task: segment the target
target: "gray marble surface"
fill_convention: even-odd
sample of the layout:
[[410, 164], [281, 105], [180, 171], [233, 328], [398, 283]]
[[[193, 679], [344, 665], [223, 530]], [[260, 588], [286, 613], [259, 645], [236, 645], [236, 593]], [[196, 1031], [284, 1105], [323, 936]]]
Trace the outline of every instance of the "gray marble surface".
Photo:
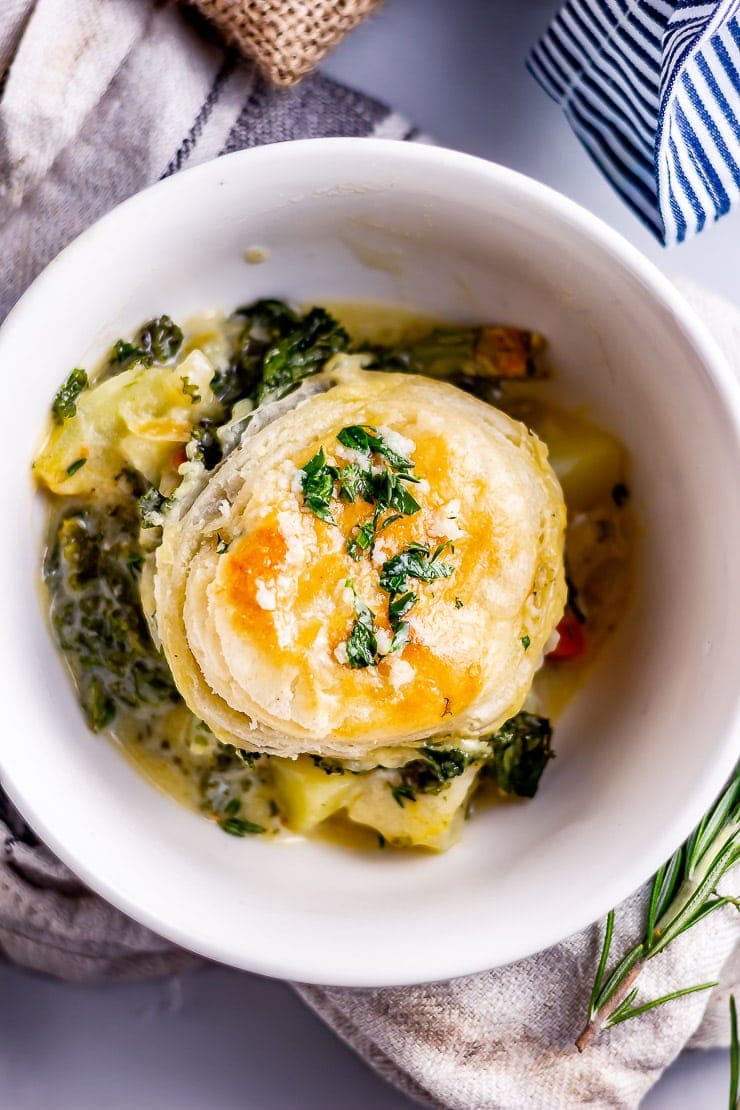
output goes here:
[[[398, 1110], [413, 1105], [378, 1079], [299, 1002], [288, 986], [218, 967], [163, 984], [95, 988], [64, 985], [8, 967], [0, 967], [0, 1110], [240, 1110], [316, 1110], [351, 1105], [354, 1110]], [[690, 277], [737, 302], [740, 298], [740, 214], [732, 216], [684, 247], [665, 252], [622, 205], [575, 140], [560, 113], [526, 73], [522, 59], [557, 4], [543, 0], [389, 0], [385, 7], [338, 49], [324, 70], [390, 103], [446, 145], [502, 162], [557, 188], [602, 217], [644, 251], [669, 275]], [[727, 1106], [728, 1053], [683, 1054], [644, 1102], [643, 1110], [698, 1110]]]

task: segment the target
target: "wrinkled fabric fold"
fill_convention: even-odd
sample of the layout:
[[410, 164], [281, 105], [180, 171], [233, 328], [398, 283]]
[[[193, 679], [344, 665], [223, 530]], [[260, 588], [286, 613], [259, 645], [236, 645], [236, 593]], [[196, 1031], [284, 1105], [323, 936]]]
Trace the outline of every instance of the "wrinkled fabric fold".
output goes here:
[[[0, 238], [5, 256], [0, 291], [0, 321], [40, 270], [79, 233], [122, 200], [164, 176], [223, 154], [263, 143], [322, 135], [408, 137], [410, 124], [377, 101], [319, 75], [307, 78], [297, 89], [272, 89], [250, 64], [202, 33], [202, 26], [176, 5], [156, 5], [146, 0], [36, 0], [35, 5], [13, 0], [14, 21], [8, 23], [7, 45], [16, 44], [0, 101]], [[0, 52], [5, 41], [0, 30]]]

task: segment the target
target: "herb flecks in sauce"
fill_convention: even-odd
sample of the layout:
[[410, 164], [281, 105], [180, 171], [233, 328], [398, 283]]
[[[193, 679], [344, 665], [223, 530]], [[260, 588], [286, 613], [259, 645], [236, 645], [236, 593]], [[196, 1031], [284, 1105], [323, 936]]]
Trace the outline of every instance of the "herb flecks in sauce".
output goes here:
[[67, 468], [67, 475], [71, 477], [81, 469], [87, 462], [87, 457], [82, 457], [71, 463]]
[[138, 567], [143, 558], [138, 542], [138, 520], [126, 507], [118, 506], [108, 512], [87, 508], [65, 513], [57, 523], [44, 564], [44, 576], [51, 598], [50, 614], [55, 636], [66, 657], [78, 688], [80, 700], [91, 727], [97, 731], [109, 725], [118, 713], [137, 709], [140, 705], [159, 706], [179, 699], [166, 662], [154, 646], [141, 607], [136, 573], [131, 570]]

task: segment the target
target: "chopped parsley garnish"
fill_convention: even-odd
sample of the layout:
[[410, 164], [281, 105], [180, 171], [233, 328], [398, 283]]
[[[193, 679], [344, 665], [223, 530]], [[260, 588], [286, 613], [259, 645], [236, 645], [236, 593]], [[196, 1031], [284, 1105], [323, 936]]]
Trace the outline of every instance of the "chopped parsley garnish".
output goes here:
[[373, 613], [363, 601], [355, 595], [355, 610], [356, 618], [346, 643], [347, 659], [350, 668], [357, 669], [377, 665], [377, 639], [375, 621]]
[[415, 482], [419, 480], [408, 473], [395, 473], [387, 468], [379, 473], [372, 475], [372, 488], [371, 495], [373, 500], [384, 508], [391, 508], [404, 515], [415, 515], [420, 509], [420, 505], [402, 483], [409, 481]]
[[78, 459], [69, 465], [66, 470], [67, 475], [71, 477], [81, 469], [87, 462], [86, 456]]
[[301, 480], [305, 505], [315, 516], [329, 524], [336, 524], [329, 506], [334, 492], [334, 484], [338, 477], [337, 468], [326, 463], [326, 457], [322, 446], [315, 456], [305, 464], [302, 470], [303, 476]]
[[410, 626], [408, 622], [402, 619], [413, 607], [418, 602], [418, 595], [410, 591], [401, 594], [392, 596], [389, 602], [388, 610], [389, 622], [394, 633], [388, 654], [401, 650], [409, 641], [410, 635]]
[[392, 654], [402, 649], [409, 642], [410, 636], [410, 625], [407, 621], [402, 621], [397, 624], [389, 649], [388, 654]]
[[373, 499], [372, 488], [372, 473], [369, 468], [365, 469], [354, 463], [350, 463], [341, 469], [339, 477], [339, 497], [350, 502], [354, 502], [359, 498], [369, 502]]
[[[356, 527], [346, 542], [346, 551], [356, 562], [372, 551], [377, 535], [403, 516], [416, 514], [421, 508], [403, 483], [420, 481], [411, 473], [413, 462], [390, 447], [372, 425], [351, 425], [342, 429], [336, 437], [342, 445], [368, 456], [368, 467], [353, 462], [340, 469], [327, 462], [324, 446], [303, 466], [301, 482], [305, 506], [320, 519], [330, 524], [336, 524], [330, 507], [334, 496], [352, 502], [360, 498], [376, 505], [373, 514]], [[451, 541], [446, 541], [432, 551], [428, 545], [414, 543], [383, 563], [379, 578], [380, 587], [390, 594], [388, 613], [390, 627], [393, 634], [387, 655], [399, 651], [410, 641], [410, 624], [402, 619], [418, 601], [418, 596], [409, 589], [409, 578], [430, 582], [452, 575], [454, 567], [440, 558], [448, 547], [454, 551]], [[348, 665], [356, 669], [376, 665], [379, 661], [375, 617], [369, 608], [355, 596], [355, 620], [346, 644]], [[372, 454], [382, 456], [388, 463], [383, 469], [371, 467]]]
[[379, 519], [388, 506], [379, 502], [373, 515], [362, 524], [357, 527], [357, 531], [347, 540], [346, 546], [348, 554], [356, 561], [362, 558], [364, 554], [371, 550], [377, 535], [403, 516], [403, 513], [393, 513], [384, 519]]
[[229, 541], [225, 541], [217, 531], [216, 539], [217, 538], [216, 554], [221, 555], [227, 552], [229, 547]]
[[[410, 476], [394, 474], [388, 469], [378, 474], [368, 472], [368, 487], [362, 498], [376, 504], [374, 515], [358, 527], [358, 532], [347, 540], [347, 551], [353, 559], [358, 560], [367, 552], [371, 550], [377, 535], [405, 515], [412, 515], [419, 511], [420, 506], [401, 483], [402, 480], [411, 480]], [[383, 519], [382, 514], [389, 509], [400, 510]], [[342, 480], [342, 475], [340, 471], [340, 485]]]
[[[353, 503], [360, 498], [375, 506], [374, 513], [363, 522], [347, 540], [346, 549], [351, 558], [358, 561], [372, 549], [377, 534], [405, 515], [412, 515], [420, 510], [420, 505], [407, 489], [403, 482], [419, 482], [418, 478], [411, 474], [413, 462], [392, 449], [371, 425], [354, 425], [343, 428], [336, 437], [342, 445], [367, 456], [367, 467], [352, 462], [340, 469], [327, 462], [323, 446], [302, 469], [302, 487], [305, 506], [319, 518], [330, 524], [336, 524], [331, 509], [331, 500], [336, 497]], [[385, 458], [388, 464], [382, 469], [371, 465], [371, 454]], [[388, 510], [392, 510], [391, 514], [383, 520], [383, 514]]]
[[383, 531], [392, 524], [398, 520], [401, 519], [404, 514], [400, 513], [394, 513], [382, 520], [375, 529], [377, 534]]
[[59, 389], [52, 404], [52, 416], [56, 423], [60, 424], [76, 415], [78, 397], [89, 385], [88, 375], [84, 369], [74, 368], [67, 379]]
[[372, 546], [375, 535], [375, 528], [376, 518], [374, 514], [373, 516], [359, 526], [355, 534], [347, 540], [347, 551], [351, 558], [356, 561], [360, 560], [363, 556]]
[[455, 606], [456, 609], [460, 609], [462, 608], [464, 604], [460, 597], [456, 597], [454, 602]]
[[418, 602], [418, 595], [408, 590], [407, 592], [393, 596], [389, 603], [389, 618], [392, 626], [395, 626], [411, 609]]
[[440, 557], [449, 546], [453, 550], [451, 541], [446, 541], [432, 552], [427, 545], [416, 543], [411, 544], [401, 553], [392, 557], [384, 562], [380, 574], [380, 587], [393, 595], [408, 591], [408, 579], [412, 578], [426, 582], [448, 577], [455, 571], [451, 564], [440, 561]]
[[401, 471], [413, 469], [413, 464], [411, 460], [393, 450], [382, 437], [377, 434], [377, 429], [370, 425], [354, 425], [346, 427], [339, 432], [337, 436], [338, 441], [344, 446], [368, 455], [373, 454], [379, 454], [386, 458], [393, 468]]
[[521, 642], [525, 652], [528, 650], [531, 644], [531, 638], [527, 635], [521, 636]]

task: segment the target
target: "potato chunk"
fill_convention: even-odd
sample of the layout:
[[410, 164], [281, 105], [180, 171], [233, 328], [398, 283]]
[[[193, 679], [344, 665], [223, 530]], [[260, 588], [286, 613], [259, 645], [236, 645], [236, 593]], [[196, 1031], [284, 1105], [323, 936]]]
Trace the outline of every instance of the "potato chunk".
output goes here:
[[392, 791], [390, 774], [382, 769], [357, 775], [340, 769], [327, 772], [310, 757], [303, 755], [294, 760], [273, 757], [270, 761], [276, 796], [284, 821], [292, 831], [304, 834], [316, 829], [322, 822], [342, 811], [351, 822], [370, 827], [396, 846], [417, 846], [442, 851], [459, 839], [467, 800], [473, 789], [481, 764], [474, 764], [444, 786], [438, 794], [418, 794], [414, 800], [402, 797], [397, 801]]
[[335, 773], [328, 773], [314, 763], [310, 756], [303, 755], [294, 760], [275, 757], [270, 761], [280, 808], [286, 824], [295, 832], [307, 833], [338, 811], [348, 805], [360, 789], [361, 777], [341, 770]]
[[415, 800], [402, 799], [402, 806], [397, 802], [384, 775], [373, 773], [362, 778], [362, 790], [346, 809], [349, 819], [359, 824], [367, 825], [381, 833], [386, 840], [398, 846], [419, 846], [441, 851], [445, 850], [458, 840], [462, 830], [466, 803], [472, 791], [481, 765], [472, 763], [463, 773], [449, 781], [438, 794], [418, 794]]
[[527, 398], [506, 407], [510, 414], [526, 423], [547, 446], [549, 461], [560, 483], [570, 514], [589, 510], [599, 503], [609, 501], [612, 489], [623, 479], [625, 468], [625, 453], [621, 444], [610, 434], [581, 416], [557, 407]]
[[163, 472], [173, 465], [174, 449], [188, 441], [192, 428], [197, 422], [220, 413], [220, 405], [210, 388], [214, 368], [201, 351], [194, 351], [176, 366], [144, 366], [138, 364], [83, 391], [76, 402], [76, 413], [53, 428], [34, 465], [36, 477], [54, 493], [79, 496], [115, 497], [117, 492], [116, 476], [126, 467], [133, 468], [154, 485], [159, 485]]

